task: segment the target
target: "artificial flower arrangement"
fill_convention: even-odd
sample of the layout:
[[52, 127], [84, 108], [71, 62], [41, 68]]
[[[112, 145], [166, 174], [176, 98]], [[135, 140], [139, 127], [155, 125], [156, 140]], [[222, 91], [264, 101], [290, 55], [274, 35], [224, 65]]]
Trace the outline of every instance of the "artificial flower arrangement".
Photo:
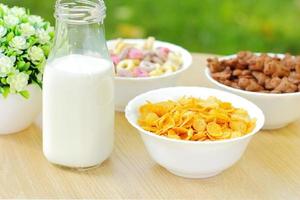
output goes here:
[[10, 8], [5, 5], [0, 3], [0, 93], [4, 98], [11, 94], [19, 94], [28, 99], [30, 95], [26, 89], [29, 84], [38, 84], [41, 88], [42, 84], [42, 78], [44, 65], [49, 54], [50, 49], [54, 36], [54, 29], [49, 22], [44, 21], [40, 16], [30, 15], [27, 9], [19, 7], [14, 7]]

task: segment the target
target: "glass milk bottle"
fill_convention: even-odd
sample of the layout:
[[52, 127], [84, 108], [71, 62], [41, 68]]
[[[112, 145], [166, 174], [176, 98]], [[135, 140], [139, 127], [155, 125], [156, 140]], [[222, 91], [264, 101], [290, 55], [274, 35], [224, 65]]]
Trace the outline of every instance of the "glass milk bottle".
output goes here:
[[114, 72], [106, 44], [103, 21], [105, 17], [105, 6], [103, 0], [58, 0], [56, 4], [56, 9], [55, 13], [56, 21], [56, 34], [55, 43], [45, 69], [43, 84], [43, 151], [45, 156], [51, 163], [67, 167], [79, 169], [86, 169], [100, 165], [104, 160], [108, 158], [112, 151], [114, 138]]

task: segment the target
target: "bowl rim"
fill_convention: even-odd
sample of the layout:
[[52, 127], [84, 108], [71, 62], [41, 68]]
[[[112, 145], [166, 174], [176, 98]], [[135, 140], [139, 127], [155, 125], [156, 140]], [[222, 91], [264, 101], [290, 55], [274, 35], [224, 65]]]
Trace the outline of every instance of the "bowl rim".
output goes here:
[[[198, 87], [194, 86], [190, 87], [184, 86], [180, 86], [178, 87], [170, 87], [153, 90], [147, 92], [139, 95], [130, 101], [127, 105], [125, 109], [125, 116], [128, 122], [141, 133], [145, 134], [152, 137], [162, 140], [171, 142], [183, 144], [197, 145], [204, 144], [202, 145], [209, 144], [218, 144], [229, 143], [241, 140], [244, 140], [255, 135], [256, 134], [261, 130], [264, 125], [265, 121], [265, 116], [263, 112], [257, 105], [246, 99], [242, 97], [232, 93], [216, 89], [205, 87]], [[257, 115], [260, 116], [261, 120], [258, 124], [257, 122], [255, 128], [252, 132], [245, 135], [237, 138], [221, 140], [213, 141], [194, 141], [178, 140], [162, 136], [157, 135], [154, 133], [145, 130], [138, 125], [137, 122], [134, 122], [129, 115], [132, 114], [131, 109], [133, 106], [135, 101], [150, 95], [154, 92], [162, 92], [165, 90], [173, 89], [174, 88], [179, 89], [183, 89], [187, 88], [196, 90], [197, 89], [206, 89], [217, 92], [225, 94], [229, 94], [230, 96], [234, 96], [240, 99], [253, 106], [259, 111]], [[218, 99], [217, 95], [216, 96]]]
[[[208, 66], [209, 65], [206, 65], [205, 70], [205, 74], [208, 80], [214, 84], [224, 89], [231, 91], [231, 92], [240, 93], [247, 95], [259, 96], [272, 97], [277, 97], [294, 96], [300, 96], [300, 92], [286, 93], [279, 93], [281, 94], [271, 93], [253, 92], [235, 88], [225, 85], [212, 78], [210, 70]], [[223, 60], [227, 59], [234, 58], [238, 55], [237, 54], [233, 54], [231, 55], [223, 56], [219, 57], [219, 60]], [[265, 53], [271, 56], [277, 56], [280, 58], [284, 57], [284, 54], [276, 53]], [[259, 55], [263, 53], [257, 53], [256, 51], [255, 55]]]
[[[181, 52], [184, 56], [185, 55], [187, 56], [182, 58], [184, 62], [180, 69], [176, 71], [169, 74], [164, 74], [159, 76], [151, 77], [123, 77], [115, 76], [116, 81], [117, 80], [136, 81], [152, 80], [156, 80], [170, 77], [175, 76], [185, 71], [190, 68], [193, 62], [193, 59], [191, 53], [186, 49], [178, 45], [171, 43], [159, 40], [155, 40], [155, 44], [156, 43], [160, 44], [158, 45], [163, 47], [166, 46], [172, 46], [178, 48], [180, 53]], [[125, 42], [134, 43], [141, 43], [145, 41], [147, 39], [134, 39], [122, 38]], [[118, 40], [118, 39], [107, 40], [107, 46], [110, 44], [112, 44]]]

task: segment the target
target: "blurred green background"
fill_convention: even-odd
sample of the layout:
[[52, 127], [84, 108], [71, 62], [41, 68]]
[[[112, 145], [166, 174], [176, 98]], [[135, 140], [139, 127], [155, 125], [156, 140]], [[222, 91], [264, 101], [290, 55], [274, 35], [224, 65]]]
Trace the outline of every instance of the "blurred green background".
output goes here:
[[[158, 39], [176, 43], [194, 52], [201, 52], [223, 54], [229, 54], [234, 53], [240, 50], [245, 50], [275, 52], [289, 52], [295, 54], [300, 54], [300, 0], [200, 0], [106, 0], [107, 9], [106, 30], [108, 39], [119, 37], [139, 37], [154, 36]], [[1, 0], [1, 2], [11, 6], [15, 5], [30, 8], [31, 13], [39, 15], [54, 23], [53, 13], [55, 0]]]

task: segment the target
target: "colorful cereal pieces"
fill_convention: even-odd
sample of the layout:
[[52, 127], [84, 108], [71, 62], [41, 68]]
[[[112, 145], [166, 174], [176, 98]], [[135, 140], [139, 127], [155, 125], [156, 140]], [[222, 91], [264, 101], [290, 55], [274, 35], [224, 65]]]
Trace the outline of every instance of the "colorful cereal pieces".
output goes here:
[[142, 69], [138, 67], [134, 69], [132, 73], [134, 77], [148, 77], [149, 76], [147, 71]]
[[164, 47], [160, 47], [159, 49], [158, 47], [159, 54], [165, 57], [169, 56], [167, 55], [172, 51], [168, 48]]
[[138, 121], [139, 125], [144, 129], [158, 135], [174, 139], [182, 140], [201, 141], [214, 141], [241, 137], [253, 131], [256, 124], [256, 119], [251, 119], [247, 111], [243, 109], [233, 107], [231, 103], [227, 102], [223, 102], [214, 97], [210, 97], [206, 99], [202, 99], [190, 97], [183, 97], [176, 101], [165, 101], [154, 103], [149, 102], [139, 108], [140, 115]]
[[110, 49], [111, 57], [116, 69], [116, 75], [118, 76], [138, 78], [149, 77], [155, 77], [163, 75], [172, 73], [178, 70], [182, 67], [183, 63], [183, 59], [181, 54], [173, 51], [166, 47], [155, 47], [155, 38], [149, 37], [144, 43], [143, 45], [138, 44], [126, 43], [121, 39], [117, 41], [113, 49]]
[[140, 68], [148, 72], [150, 72], [156, 69], [157, 67], [158, 69], [157, 65], [151, 62], [143, 60], [143, 62], [142, 60], [139, 66]]
[[164, 74], [163, 70], [159, 69], [156, 69], [152, 71], [148, 74], [152, 77], [159, 76]]
[[111, 56], [112, 62], [113, 60], [114, 65], [119, 65], [117, 64], [121, 61], [119, 57], [120, 56], [115, 55], [112, 54]]
[[133, 48], [129, 50], [128, 54], [128, 58], [131, 59], [137, 59], [141, 60], [143, 57], [144, 56], [143, 51], [135, 48]]
[[132, 77], [132, 73], [129, 71], [123, 68], [117, 68], [116, 74], [120, 77]]

